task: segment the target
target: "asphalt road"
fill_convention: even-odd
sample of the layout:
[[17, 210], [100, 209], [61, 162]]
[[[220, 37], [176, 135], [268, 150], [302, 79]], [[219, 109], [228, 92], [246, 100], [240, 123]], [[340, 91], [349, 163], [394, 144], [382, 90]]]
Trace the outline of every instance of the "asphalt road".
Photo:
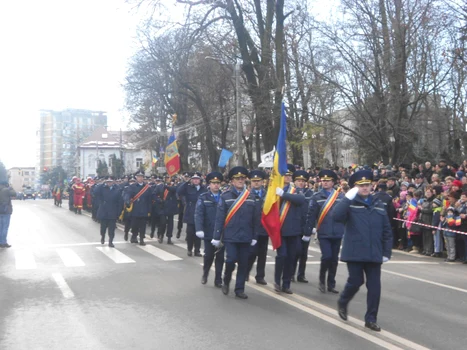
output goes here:
[[[114, 250], [100, 244], [99, 226], [85, 214], [78, 216], [64, 208], [54, 208], [52, 200], [14, 201], [14, 212], [8, 236], [12, 249], [0, 249], [0, 349], [279, 349], [379, 349], [456, 349], [465, 347], [467, 323], [467, 265], [444, 262], [440, 259], [421, 257], [395, 252], [393, 259], [383, 266], [383, 291], [378, 322], [383, 329], [381, 333], [370, 332], [363, 327], [367, 291], [364, 286], [349, 306], [349, 322], [342, 322], [336, 314], [337, 295], [320, 294], [316, 286], [320, 255], [317, 245], [311, 243], [307, 276], [309, 284], [292, 283], [294, 294], [290, 296], [274, 293], [272, 287], [275, 252], [269, 250], [266, 274], [268, 286], [264, 287], [252, 282], [247, 283], [248, 300], [238, 300], [232, 294], [226, 297], [213, 284], [212, 275], [205, 286], [200, 284], [202, 258], [187, 257], [184, 236], [173, 247], [148, 239], [144, 248], [123, 241], [123, 231], [117, 230]], [[336, 289], [342, 290], [347, 276], [346, 264], [339, 264]]]

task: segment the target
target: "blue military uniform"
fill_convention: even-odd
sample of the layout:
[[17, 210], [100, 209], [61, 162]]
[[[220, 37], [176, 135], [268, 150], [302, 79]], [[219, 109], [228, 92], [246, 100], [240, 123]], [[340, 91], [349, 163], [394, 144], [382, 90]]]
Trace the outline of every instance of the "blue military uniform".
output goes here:
[[[242, 194], [246, 194], [246, 192], [240, 192], [233, 186], [222, 194], [217, 209], [214, 233], [213, 244], [217, 244], [218, 240], [225, 244], [226, 256], [223, 291], [226, 296], [229, 292], [229, 287], [232, 275], [235, 268], [235, 263], [238, 264], [235, 289], [236, 296], [242, 299], [248, 298], [244, 292], [245, 282], [248, 266], [248, 259], [250, 251], [250, 246], [256, 244], [257, 231], [260, 224], [260, 213], [259, 208], [256, 204], [256, 197], [250, 192], [241, 205], [239, 203], [238, 210], [226, 224], [226, 219], [229, 213], [229, 210], [237, 204], [236, 200], [240, 198]], [[243, 167], [235, 167], [230, 170], [229, 175], [229, 179], [244, 178], [248, 175], [247, 169]]]
[[163, 186], [161, 177], [152, 176], [151, 190], [153, 194], [152, 204], [151, 209], [151, 226], [150, 237], [153, 238], [155, 233], [156, 228], [159, 229], [160, 224], [160, 220], [162, 213], [161, 206], [162, 208], [162, 200], [157, 194], [159, 193], [158, 189]]
[[[321, 292], [325, 293], [326, 273], [327, 275], [327, 287], [329, 292], [338, 293], [335, 289], [336, 283], [335, 278], [337, 270], [339, 253], [342, 239], [344, 232], [344, 223], [333, 220], [333, 213], [335, 206], [345, 197], [340, 193], [324, 218], [319, 228], [316, 227], [322, 210], [328, 200], [335, 190], [329, 191], [322, 189], [312, 197], [309, 206], [307, 216], [307, 231], [311, 232], [315, 227], [317, 231], [321, 252], [321, 260], [319, 276], [319, 287]], [[322, 181], [337, 181], [337, 176], [332, 170], [322, 170], [318, 175]]]
[[[131, 228], [131, 213], [127, 210], [126, 206], [124, 209], [123, 207], [123, 215], [122, 219], [124, 226], [124, 240], [128, 242], [128, 235]], [[124, 201], [124, 203], [129, 202], [130, 198], [130, 185], [134, 184], [136, 179], [132, 178], [131, 178], [128, 183], [124, 184], [122, 188], [120, 185], [120, 187], [122, 191], [122, 197]]]
[[156, 192], [156, 196], [161, 199], [161, 206], [160, 219], [158, 233], [159, 243], [163, 242], [164, 233], [168, 237], [167, 244], [173, 244], [171, 240], [173, 235], [174, 221], [174, 217], [178, 212], [178, 200], [176, 192], [177, 190], [177, 186], [165, 184], [157, 187]]
[[[305, 219], [303, 213], [303, 206], [306, 202], [305, 197], [302, 193], [291, 193], [293, 185], [289, 184], [283, 188], [284, 192], [281, 197], [281, 213], [287, 202], [290, 202], [289, 210], [282, 224], [281, 231], [281, 246], [276, 250], [275, 273], [275, 283], [274, 287], [277, 292], [283, 291], [288, 294], [292, 294], [290, 284], [293, 272], [293, 266], [297, 252], [300, 246], [300, 238], [303, 234], [305, 230]], [[293, 165], [288, 164], [288, 175], [292, 176], [295, 169]], [[282, 287], [281, 285], [282, 278]]]
[[[204, 239], [204, 258], [203, 269], [202, 284], [206, 284], [210, 270], [215, 258], [215, 278], [214, 282], [215, 286], [220, 288], [222, 285], [222, 272], [224, 261], [224, 254], [225, 248], [223, 247], [216, 252], [215, 248], [211, 243], [213, 236], [215, 225], [217, 207], [220, 200], [221, 192], [215, 194], [209, 190], [209, 191], [201, 194], [196, 205], [195, 214], [195, 226], [197, 237]], [[223, 174], [216, 172], [211, 172], [206, 177], [207, 184], [216, 182], [219, 183], [223, 180]]]
[[[250, 248], [250, 252], [248, 264], [248, 270], [247, 279], [257, 258], [256, 267], [256, 274], [255, 278], [257, 283], [263, 285], [267, 285], [265, 278], [265, 267], [266, 263], [269, 239], [268, 233], [264, 228], [262, 224], [259, 225], [257, 233], [257, 243]], [[251, 193], [255, 195], [257, 209], [261, 213], [267, 190], [262, 186], [259, 190], [251, 188]], [[260, 170], [254, 170], [250, 172], [248, 176], [252, 181], [257, 180], [263, 180], [266, 178], [266, 174]]]
[[[196, 204], [200, 195], [208, 191], [206, 187], [200, 183], [197, 187], [187, 182], [178, 187], [176, 192], [179, 197], [182, 197], [185, 203], [185, 211], [183, 217], [183, 222], [187, 224], [187, 252], [188, 256], [192, 256], [192, 251], [194, 247], [194, 256], [201, 256], [200, 252], [201, 240], [196, 236], [195, 231], [195, 221], [194, 217]], [[194, 173], [191, 179], [201, 179], [201, 173]]]
[[[105, 243], [105, 235], [108, 228], [109, 240], [109, 247], [114, 247], [113, 242], [115, 234], [116, 222], [123, 208], [123, 199], [121, 189], [115, 184], [111, 186], [106, 184], [97, 186], [94, 192], [95, 197], [99, 204], [97, 215], [97, 218], [100, 222], [101, 245]], [[105, 182], [113, 182], [113, 180], [110, 176]]]
[[[294, 260], [293, 269], [292, 280], [293, 282], [297, 269], [298, 265], [297, 281], [304, 283], [309, 283], [305, 276], [306, 265], [308, 258], [308, 252], [310, 240], [303, 240], [303, 236], [310, 236], [310, 234], [306, 235], [304, 231], [302, 234], [302, 240], [300, 241], [296, 256]], [[309, 204], [313, 195], [313, 191], [309, 189], [305, 188], [300, 188], [296, 187], [297, 193], [302, 193], [305, 197], [305, 203], [302, 207], [303, 211], [302, 215], [305, 220]], [[310, 176], [307, 172], [302, 170], [298, 170], [293, 173], [293, 181], [300, 180], [307, 182]]]
[[[144, 241], [147, 221], [150, 217], [153, 197], [153, 193], [149, 187], [140, 197], [135, 200], [134, 199], [139, 193], [145, 189], [146, 183], [142, 182], [141, 184], [137, 182], [129, 186], [128, 194], [129, 198], [125, 201], [128, 206], [133, 199], [133, 208], [131, 212], [131, 218], [132, 222], [131, 227], [132, 238], [131, 239], [131, 243], [138, 243], [137, 239], [138, 233], [140, 238], [139, 243], [141, 245], [146, 245]], [[136, 177], [140, 176], [144, 176], [144, 174], [140, 172], [135, 175]]]
[[[365, 315], [365, 326], [376, 331], [380, 331], [380, 327], [376, 324], [381, 292], [381, 265], [384, 260], [391, 258], [392, 238], [392, 231], [385, 207], [380, 200], [370, 194], [366, 199], [356, 194], [353, 199], [347, 198], [354, 194], [351, 189], [333, 211], [335, 220], [345, 223], [345, 233], [341, 257], [341, 261], [347, 262], [349, 274], [347, 282], [338, 302], [338, 310], [341, 318], [347, 320], [347, 305], [363, 284], [365, 273], [368, 293], [367, 300], [367, 311]], [[372, 176], [372, 171], [362, 170], [352, 175], [349, 181], [350, 186], [356, 185], [360, 186], [371, 184]]]

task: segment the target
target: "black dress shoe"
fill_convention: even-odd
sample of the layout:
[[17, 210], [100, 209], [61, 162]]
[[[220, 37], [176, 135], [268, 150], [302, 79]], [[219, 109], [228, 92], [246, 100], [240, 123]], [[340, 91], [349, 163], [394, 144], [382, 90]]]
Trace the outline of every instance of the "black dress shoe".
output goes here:
[[190, 250], [189, 252], [188, 250], [187, 255], [191, 257], [192, 256], [192, 252]]
[[320, 292], [325, 293], [326, 289], [325, 291], [325, 284], [323, 283], [319, 283], [319, 288]]
[[380, 332], [381, 330], [380, 326], [377, 323], [373, 322], [365, 322], [365, 327], [368, 328], [373, 331]]
[[202, 257], [202, 254], [199, 252], [195, 252], [194, 256], [197, 257]]
[[308, 283], [309, 281], [304, 277], [298, 277], [297, 280], [297, 282], [304, 283]]
[[274, 290], [278, 293], [282, 292], [282, 290], [279, 284], [275, 283], [274, 284]]
[[171, 239], [172, 238], [168, 238], [167, 243], [167, 244], [172, 245], [174, 244]]
[[142, 246], [146, 246], [146, 243], [144, 241], [140, 241], [139, 245]]
[[329, 287], [328, 286], [327, 291], [334, 294], [338, 294], [340, 292], [335, 289], [336, 288]]
[[181, 235], [181, 230], [178, 230], [177, 235], [176, 233], [176, 238], [179, 239]]
[[208, 277], [203, 275], [201, 281], [201, 282], [203, 285], [207, 283], [207, 281]]
[[223, 284], [222, 287], [222, 291], [224, 295], [228, 295], [229, 293], [229, 284]]
[[133, 239], [133, 238], [129, 241], [132, 243], [138, 243], [137, 239]]
[[341, 319], [344, 319], [342, 320], [347, 321], [347, 307], [342, 305], [338, 302], [338, 313]]
[[264, 279], [260, 279], [255, 281], [257, 282], [255, 283], [262, 285], [267, 285], [267, 283]]
[[101, 244], [104, 244], [105, 242], [105, 238], [103, 237], [101, 237]]
[[292, 290], [289, 288], [282, 288], [282, 292], [286, 293], [287, 294], [293, 294]]
[[222, 283], [220, 282], [215, 282], [215, 284], [214, 284], [216, 288], [222, 288]]
[[236, 298], [244, 299], [248, 299], [248, 297], [245, 293], [241, 292], [243, 293], [236, 293]]
[[128, 241], [128, 233], [124, 233], [124, 240], [127, 241]]
[[151, 231], [150, 236], [151, 239], [154, 238], [154, 232], [152, 232]]
[[109, 242], [108, 246], [112, 248], [114, 248], [115, 247], [113, 243], [111, 242]]
[[163, 243], [163, 237], [159, 237], [158, 240], [159, 243]]

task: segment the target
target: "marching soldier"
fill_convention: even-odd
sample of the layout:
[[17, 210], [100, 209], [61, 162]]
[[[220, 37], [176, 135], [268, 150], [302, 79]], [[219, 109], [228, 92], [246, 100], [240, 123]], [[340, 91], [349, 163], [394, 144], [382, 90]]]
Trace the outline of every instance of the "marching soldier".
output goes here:
[[92, 201], [92, 208], [91, 215], [93, 220], [97, 222], [98, 222], [97, 213], [100, 205], [99, 200], [96, 199], [96, 191], [99, 187], [103, 185], [102, 180], [103, 179], [94, 179], [96, 180], [93, 184], [90, 189]]
[[75, 181], [74, 185], [72, 186], [73, 192], [73, 204], [75, 209], [75, 213], [77, 214], [81, 214], [83, 207], [83, 198], [85, 194], [85, 187], [80, 178], [76, 178]]
[[[287, 165], [288, 171], [284, 177], [284, 189], [278, 187], [275, 193], [281, 197], [280, 217], [281, 219], [281, 246], [276, 250], [275, 273], [275, 281], [274, 288], [276, 292], [283, 292], [289, 294], [293, 294], [290, 285], [293, 272], [293, 265], [299, 244], [300, 238], [304, 231], [305, 227], [303, 217], [303, 206], [306, 202], [305, 197], [303, 193], [297, 193], [295, 186], [291, 183], [293, 174], [296, 168], [290, 164]], [[301, 239], [305, 241], [310, 241], [310, 236], [306, 235]]]
[[[302, 232], [302, 239], [299, 244], [299, 248], [296, 255], [293, 266], [293, 270], [292, 281], [294, 281], [294, 277], [298, 267], [297, 282], [308, 283], [308, 281], [305, 276], [306, 264], [308, 257], [308, 250], [310, 242], [305, 236]], [[307, 210], [313, 194], [313, 191], [305, 187], [310, 176], [306, 171], [302, 170], [298, 170], [293, 173], [293, 179], [295, 187], [298, 193], [302, 193], [305, 197], [306, 202], [302, 207], [303, 211], [302, 216], [302, 220], [306, 221]]]
[[159, 221], [158, 235], [159, 243], [163, 243], [163, 239], [165, 232], [168, 239], [166, 244], [173, 244], [172, 240], [174, 224], [174, 215], [178, 213], [178, 201], [176, 192], [177, 188], [174, 183], [171, 179], [169, 175], [165, 177], [166, 183], [161, 185], [157, 187], [156, 191], [157, 191], [156, 195], [162, 199], [161, 211]]
[[338, 258], [342, 239], [344, 232], [344, 225], [340, 222], [333, 220], [333, 212], [335, 207], [342, 199], [344, 196], [334, 189], [337, 179], [337, 174], [330, 170], [321, 170], [318, 175], [322, 185], [322, 190], [317, 193], [313, 196], [308, 208], [307, 219], [307, 230], [313, 234], [317, 233], [319, 241], [321, 253], [321, 259], [319, 277], [319, 289], [322, 293], [326, 293], [326, 273], [327, 275], [327, 291], [337, 294], [339, 292], [335, 289], [336, 283], [335, 278], [338, 265]]
[[153, 238], [155, 233], [156, 228], [158, 228], [160, 224], [160, 218], [162, 214], [162, 198], [157, 195], [160, 191], [163, 186], [162, 179], [158, 176], [152, 176], [151, 189], [153, 193], [153, 197], [151, 209], [151, 227], [150, 238]]
[[[125, 206], [122, 210], [121, 216], [120, 217], [124, 224], [124, 240], [128, 242], [128, 235], [131, 228], [131, 213], [129, 212], [127, 207]], [[130, 198], [130, 186], [136, 182], [135, 178], [131, 177], [126, 185], [122, 190], [122, 197], [125, 201], [126, 198]]]
[[[178, 215], [177, 232], [176, 238], [179, 239], [181, 235], [181, 233], [183, 226], [184, 211], [185, 207], [185, 202], [183, 196], [182, 198], [178, 197], [179, 211]], [[191, 181], [190, 180], [190, 174], [186, 171], [183, 175], [183, 181], [178, 184], [177, 185], [177, 190], [183, 183]]]
[[381, 290], [381, 264], [390, 260], [393, 240], [391, 226], [384, 205], [379, 199], [375, 199], [370, 193], [373, 176], [372, 172], [367, 170], [360, 170], [352, 175], [349, 180], [349, 186], [354, 187], [347, 192], [341, 202], [336, 205], [333, 215], [336, 220], [345, 224], [345, 234], [341, 256], [341, 260], [347, 263], [349, 274], [347, 282], [338, 302], [338, 314], [343, 320], [347, 320], [347, 306], [364, 282], [364, 274], [368, 291], [367, 300], [367, 311], [365, 315], [365, 327], [375, 331], [382, 330], [377, 323], [377, 317], [379, 306]]
[[196, 204], [200, 195], [208, 190], [201, 183], [201, 173], [195, 172], [191, 178], [190, 182], [186, 182], [177, 189], [177, 193], [179, 197], [183, 197], [186, 205], [183, 221], [187, 224], [187, 256], [192, 256], [193, 255], [192, 251], [194, 246], [194, 256], [201, 257], [200, 249], [201, 241], [196, 235], [195, 223], [194, 218]]
[[147, 221], [151, 214], [152, 199], [153, 195], [148, 184], [144, 182], [144, 172], [139, 172], [135, 174], [136, 179], [136, 183], [129, 186], [129, 198], [125, 198], [126, 207], [130, 209], [132, 222], [131, 227], [132, 236], [131, 243], [138, 243], [137, 237], [139, 233], [139, 244], [143, 246], [147, 245], [144, 241]]
[[116, 223], [117, 219], [123, 208], [123, 199], [120, 188], [115, 183], [113, 177], [108, 177], [105, 181], [104, 185], [98, 187], [95, 191], [95, 198], [100, 203], [97, 215], [97, 218], [100, 222], [101, 245], [105, 243], [105, 236], [108, 228], [109, 241], [108, 246], [114, 248], [113, 240], [115, 235]]
[[[255, 282], [262, 285], [267, 285], [265, 278], [265, 269], [268, 247], [269, 238], [268, 234], [261, 223], [257, 233], [257, 244], [251, 247], [248, 264], [248, 273], [246, 279], [248, 281], [250, 272], [257, 258]], [[261, 213], [266, 193], [266, 189], [262, 186], [266, 175], [262, 170], [254, 170], [249, 173], [248, 177], [250, 178], [251, 188], [250, 192], [256, 197], [256, 203]]]
[[232, 186], [221, 195], [217, 209], [213, 240], [211, 242], [216, 248], [220, 247], [221, 240], [225, 246], [226, 256], [224, 278], [222, 289], [224, 295], [228, 295], [231, 278], [237, 262], [238, 268], [236, 278], [235, 293], [237, 298], [246, 299], [249, 297], [244, 293], [245, 281], [248, 270], [248, 259], [250, 251], [250, 246], [254, 246], [257, 242], [257, 231], [260, 224], [260, 210], [256, 203], [256, 197], [245, 187], [245, 180], [248, 175], [248, 170], [240, 165], [230, 170], [229, 177], [232, 182]]
[[195, 222], [196, 236], [199, 238], [204, 240], [204, 256], [203, 273], [201, 281], [202, 284], [206, 284], [211, 266], [215, 258], [215, 276], [214, 285], [220, 289], [222, 286], [222, 272], [224, 261], [224, 247], [220, 248], [217, 252], [215, 248], [211, 243], [213, 236], [217, 207], [221, 196], [220, 187], [221, 181], [223, 181], [223, 175], [218, 172], [211, 172], [206, 177], [206, 181], [209, 185], [209, 190], [199, 196], [195, 211]]

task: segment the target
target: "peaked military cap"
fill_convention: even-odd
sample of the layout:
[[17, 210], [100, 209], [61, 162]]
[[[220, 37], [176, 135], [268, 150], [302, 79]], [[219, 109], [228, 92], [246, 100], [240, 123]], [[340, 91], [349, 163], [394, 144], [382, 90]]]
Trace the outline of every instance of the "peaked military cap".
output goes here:
[[285, 175], [287, 175], [292, 176], [293, 174], [296, 170], [294, 165], [292, 164], [287, 164], [287, 171]]
[[194, 172], [191, 176], [192, 179], [201, 179], [202, 174], [199, 172]]
[[253, 170], [249, 172], [248, 177], [252, 180], [264, 180], [266, 177], [266, 173], [261, 170]]
[[248, 175], [248, 170], [244, 167], [240, 166], [236, 166], [229, 171], [229, 179], [231, 179], [239, 177], [247, 177]]
[[371, 184], [371, 183], [373, 179], [373, 175], [372, 171], [366, 170], [360, 170], [352, 175], [349, 180], [349, 185], [350, 187], [354, 187], [356, 185]]
[[326, 169], [322, 169], [318, 174], [318, 177], [323, 181], [331, 181], [331, 180], [335, 182], [337, 181], [337, 175], [334, 171]]
[[183, 175], [185, 177], [190, 177], [191, 176], [189, 172], [184, 172]]
[[155, 181], [162, 181], [162, 178], [160, 176], [156, 176], [155, 179]]
[[129, 182], [135, 182], [136, 181], [134, 177], [131, 176], [129, 179]]
[[111, 176], [109, 176], [105, 178], [106, 183], [108, 181], [114, 181], [114, 178]]
[[208, 174], [207, 173], [206, 180], [208, 183], [213, 182], [222, 182], [223, 180], [223, 175], [219, 172], [212, 172]]
[[293, 181], [297, 180], [301, 180], [308, 181], [310, 176], [306, 171], [302, 170], [298, 170], [293, 173]]
[[135, 176], [143, 176], [144, 177], [145, 176], [144, 172], [140, 171], [139, 171], [135, 173]]

